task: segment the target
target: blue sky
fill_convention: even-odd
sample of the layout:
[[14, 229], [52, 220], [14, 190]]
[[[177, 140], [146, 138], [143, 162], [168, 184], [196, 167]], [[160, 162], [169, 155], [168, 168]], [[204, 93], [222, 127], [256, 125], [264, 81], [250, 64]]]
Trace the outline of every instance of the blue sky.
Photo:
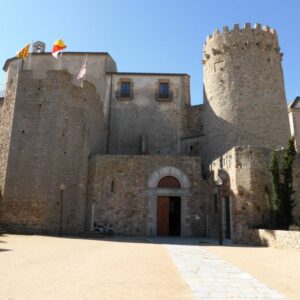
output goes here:
[[[214, 29], [221, 28], [225, 25], [231, 27], [236, 23], [243, 24], [247, 22], [258, 23], [275, 28], [278, 32], [281, 48], [284, 53], [283, 65], [288, 103], [300, 93], [300, 27], [299, 23], [300, 1], [294, 0], [251, 0], [246, 1], [230, 0], [217, 0], [211, 1], [189, 0], [60, 0], [42, 1], [38, 0], [0, 0], [1, 22], [0, 32], [1, 40], [0, 62], [3, 66], [6, 59], [15, 55], [16, 51], [29, 42], [39, 40], [44, 41], [47, 45], [47, 50], [50, 52], [53, 42], [61, 37], [68, 46], [68, 51], [108, 51], [118, 64], [118, 71], [158, 72], [172, 72], [187, 73], [191, 75], [191, 88], [192, 104], [202, 103], [202, 67], [201, 63], [203, 46], [206, 36], [212, 33]], [[3, 83], [4, 72], [0, 72], [0, 89], [3, 89]]]

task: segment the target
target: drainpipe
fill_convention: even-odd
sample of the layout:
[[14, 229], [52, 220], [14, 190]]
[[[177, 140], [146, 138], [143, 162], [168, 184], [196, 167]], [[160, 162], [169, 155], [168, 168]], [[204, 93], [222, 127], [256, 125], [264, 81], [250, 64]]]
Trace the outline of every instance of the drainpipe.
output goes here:
[[209, 216], [210, 215], [206, 214], [206, 237], [209, 237]]
[[106, 154], [109, 154], [110, 142], [110, 133], [111, 123], [110, 125], [111, 121], [111, 114], [112, 98], [112, 78], [113, 74], [111, 72], [110, 77], [110, 95], [109, 102], [108, 117], [107, 134], [107, 145]]
[[93, 200], [92, 204], [91, 215], [91, 226], [90, 230], [93, 231], [94, 229], [94, 223], [95, 217], [94, 219], [95, 213], [95, 203]]

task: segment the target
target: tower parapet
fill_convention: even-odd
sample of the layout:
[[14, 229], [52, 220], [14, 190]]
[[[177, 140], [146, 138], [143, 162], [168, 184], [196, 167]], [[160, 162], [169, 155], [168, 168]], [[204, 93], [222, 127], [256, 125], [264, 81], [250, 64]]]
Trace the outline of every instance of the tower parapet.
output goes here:
[[261, 24], [255, 24], [253, 28], [252, 28], [250, 23], [246, 23], [242, 29], [239, 24], [235, 24], [231, 31], [228, 26], [224, 26], [222, 32], [216, 29], [212, 35], [207, 36], [206, 40], [204, 44], [204, 52], [203, 63], [205, 64], [207, 60], [214, 56], [218, 55], [235, 48], [246, 51], [252, 47], [255, 47], [263, 51], [267, 51], [274, 52], [281, 55], [278, 40], [277, 34], [276, 30], [267, 26], [261, 26]]
[[276, 31], [267, 26], [262, 27], [258, 23], [253, 28], [247, 22], [242, 30], [239, 25], [235, 25], [231, 31], [225, 26], [222, 32], [216, 30], [213, 35], [208, 37], [204, 45], [203, 63], [204, 67], [204, 128], [206, 136], [206, 158], [208, 162], [223, 154], [233, 147], [241, 145], [274, 146], [284, 146], [289, 136], [289, 128], [283, 76], [281, 64], [282, 55], [280, 50]]

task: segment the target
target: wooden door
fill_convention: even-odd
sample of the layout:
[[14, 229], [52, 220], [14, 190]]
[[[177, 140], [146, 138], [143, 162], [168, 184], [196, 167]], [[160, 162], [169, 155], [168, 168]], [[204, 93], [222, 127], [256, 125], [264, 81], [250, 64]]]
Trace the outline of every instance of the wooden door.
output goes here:
[[157, 199], [157, 235], [166, 236], [164, 235], [169, 235], [169, 197], [161, 196], [160, 195]]

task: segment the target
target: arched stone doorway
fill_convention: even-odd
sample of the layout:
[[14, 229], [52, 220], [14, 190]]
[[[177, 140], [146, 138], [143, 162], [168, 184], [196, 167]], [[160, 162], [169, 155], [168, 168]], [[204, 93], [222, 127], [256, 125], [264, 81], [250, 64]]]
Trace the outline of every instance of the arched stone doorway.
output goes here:
[[[157, 235], [162, 236], [180, 236], [181, 230], [181, 196], [157, 196]], [[179, 181], [175, 177], [171, 176], [167, 176], [162, 178], [161, 178], [158, 184], [158, 188], [177, 189], [181, 188]]]
[[187, 176], [180, 170], [174, 167], [163, 167], [153, 172], [148, 181], [149, 193], [149, 201], [151, 214], [151, 218], [148, 224], [149, 234], [160, 235], [184, 235], [188, 232], [187, 225], [185, 222], [187, 209], [186, 204], [188, 198], [190, 194], [190, 189], [191, 185]]

